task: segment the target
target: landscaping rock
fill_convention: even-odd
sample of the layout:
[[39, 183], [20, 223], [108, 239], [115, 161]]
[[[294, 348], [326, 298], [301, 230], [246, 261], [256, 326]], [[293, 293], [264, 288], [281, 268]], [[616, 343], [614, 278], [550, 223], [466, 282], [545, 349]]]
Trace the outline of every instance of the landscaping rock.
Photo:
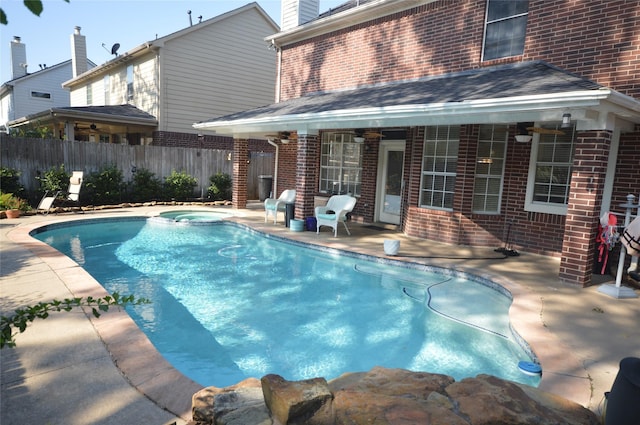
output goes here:
[[413, 425], [418, 424], [441, 425], [547, 425], [555, 424], [580, 425], [596, 425], [600, 423], [596, 415], [586, 408], [559, 396], [543, 392], [533, 387], [504, 380], [488, 375], [480, 375], [457, 382], [451, 376], [376, 367], [368, 372], [346, 374], [327, 383], [323, 377], [301, 381], [288, 381], [277, 375], [267, 375], [260, 380], [248, 380], [235, 386], [222, 389], [211, 387], [200, 391], [194, 398], [194, 424], [293, 425], [303, 424], [320, 425], [373, 424], [380, 425]]

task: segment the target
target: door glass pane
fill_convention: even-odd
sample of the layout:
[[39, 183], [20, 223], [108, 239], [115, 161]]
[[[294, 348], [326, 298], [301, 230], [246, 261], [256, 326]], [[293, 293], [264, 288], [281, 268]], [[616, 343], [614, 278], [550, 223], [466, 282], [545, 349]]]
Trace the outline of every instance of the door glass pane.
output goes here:
[[384, 210], [385, 213], [399, 215], [400, 213], [402, 179], [403, 163], [403, 157], [404, 155], [402, 151], [388, 151], [386, 164], [387, 163], [385, 187]]

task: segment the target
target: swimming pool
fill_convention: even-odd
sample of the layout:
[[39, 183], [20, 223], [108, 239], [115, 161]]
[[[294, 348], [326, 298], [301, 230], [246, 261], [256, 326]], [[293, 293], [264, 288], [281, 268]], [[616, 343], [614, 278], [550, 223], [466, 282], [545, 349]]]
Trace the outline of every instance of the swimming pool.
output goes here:
[[326, 252], [266, 236], [236, 224], [219, 222], [206, 226], [180, 226], [139, 218], [80, 221], [47, 226], [34, 232], [34, 236], [71, 257], [96, 278], [107, 290], [149, 298], [153, 304], [128, 308], [128, 312], [163, 356], [184, 374], [202, 385], [228, 386], [246, 378], [275, 373], [292, 380], [322, 376], [330, 380], [347, 371], [365, 371], [377, 365], [448, 374], [458, 379], [485, 373], [536, 386], [540, 377], [525, 375], [518, 370], [518, 361], [532, 359], [511, 332], [507, 314], [511, 299], [499, 289], [472, 281], [466, 276], [452, 272], [438, 273], [404, 267], [396, 267], [361, 256]]

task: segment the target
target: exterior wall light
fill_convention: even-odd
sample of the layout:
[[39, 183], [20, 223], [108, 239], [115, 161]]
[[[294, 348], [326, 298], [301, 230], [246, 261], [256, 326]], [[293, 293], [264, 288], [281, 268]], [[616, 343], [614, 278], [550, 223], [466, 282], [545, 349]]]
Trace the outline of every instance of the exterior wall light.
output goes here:
[[564, 113], [562, 116], [562, 122], [560, 128], [565, 129], [571, 128], [571, 114], [569, 113]]

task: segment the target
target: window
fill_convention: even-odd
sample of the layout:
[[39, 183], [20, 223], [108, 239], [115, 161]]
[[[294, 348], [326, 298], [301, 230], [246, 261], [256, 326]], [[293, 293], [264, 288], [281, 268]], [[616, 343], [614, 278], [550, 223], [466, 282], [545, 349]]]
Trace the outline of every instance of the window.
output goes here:
[[41, 99], [51, 99], [51, 94], [46, 92], [32, 91], [31, 93], [31, 97]]
[[420, 206], [451, 210], [453, 209], [453, 203], [458, 155], [459, 137], [459, 126], [436, 126], [426, 128], [422, 166], [422, 174], [420, 196]]
[[472, 207], [473, 213], [490, 214], [498, 214], [500, 210], [503, 177], [505, 165], [506, 148], [508, 137], [508, 127], [504, 125], [480, 125], [479, 132], [478, 149], [477, 154]]
[[103, 79], [104, 99], [104, 105], [110, 105], [110, 79], [109, 75], [105, 75]]
[[127, 91], [126, 96], [127, 102], [133, 100], [134, 96], [134, 78], [133, 65], [129, 65], [128, 67], [127, 65]]
[[[531, 160], [527, 190], [527, 200], [525, 209], [531, 211], [566, 215], [572, 169], [574, 146], [574, 128], [563, 130], [563, 134], [535, 134], [532, 147]], [[559, 125], [554, 126], [542, 126], [552, 132], [558, 130]]]
[[86, 103], [87, 105], [91, 105], [93, 104], [92, 85], [90, 84], [86, 86]]
[[483, 61], [519, 55], [523, 53], [524, 49], [526, 30], [528, 11], [528, 0], [489, 0], [487, 6], [483, 52]]
[[336, 194], [343, 194], [350, 193], [355, 196], [359, 196], [361, 188], [362, 164], [362, 149], [365, 144], [353, 142], [353, 134], [326, 132], [322, 134], [321, 151], [320, 178], [320, 186], [319, 191], [323, 193]]

